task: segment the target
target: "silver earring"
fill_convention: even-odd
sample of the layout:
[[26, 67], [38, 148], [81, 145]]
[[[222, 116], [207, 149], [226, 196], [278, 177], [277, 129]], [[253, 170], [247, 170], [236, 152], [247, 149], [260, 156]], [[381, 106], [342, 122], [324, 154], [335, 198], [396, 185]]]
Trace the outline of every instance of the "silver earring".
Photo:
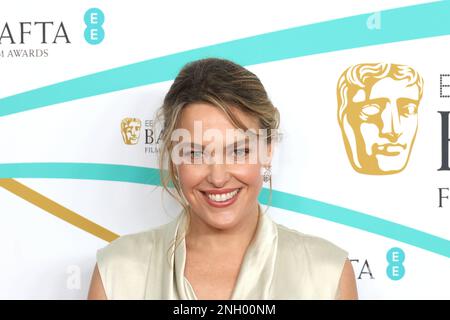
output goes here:
[[270, 166], [266, 168], [265, 169], [263, 175], [263, 181], [266, 183], [270, 181], [271, 175], [271, 168]]

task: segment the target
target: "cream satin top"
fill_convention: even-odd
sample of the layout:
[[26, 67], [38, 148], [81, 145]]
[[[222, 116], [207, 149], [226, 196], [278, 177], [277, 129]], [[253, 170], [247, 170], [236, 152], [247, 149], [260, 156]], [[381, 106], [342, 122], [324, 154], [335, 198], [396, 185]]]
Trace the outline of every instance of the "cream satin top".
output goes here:
[[[231, 298], [232, 300], [251, 299], [335, 299], [339, 281], [347, 254], [347, 252], [326, 240], [299, 232], [274, 222], [268, 214], [261, 211], [255, 235], [245, 254]], [[108, 299], [197, 299], [193, 288], [184, 275], [186, 256], [185, 239], [181, 241], [173, 254], [173, 240], [183, 232], [187, 222], [186, 215], [182, 213], [176, 219], [162, 226], [146, 231], [120, 237], [97, 251], [97, 264], [106, 294]]]

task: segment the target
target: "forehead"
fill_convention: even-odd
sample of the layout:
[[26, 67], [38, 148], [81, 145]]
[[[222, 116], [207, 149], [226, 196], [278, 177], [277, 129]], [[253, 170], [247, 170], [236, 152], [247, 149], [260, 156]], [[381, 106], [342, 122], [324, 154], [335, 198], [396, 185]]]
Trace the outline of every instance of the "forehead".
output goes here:
[[419, 100], [419, 89], [417, 85], [408, 86], [408, 79], [396, 80], [388, 77], [380, 80], [375, 83], [372, 87], [370, 93], [370, 99], [385, 97], [400, 97], [409, 98], [415, 100]]
[[[225, 113], [218, 107], [205, 103], [192, 103], [183, 108], [178, 128], [183, 128], [193, 132], [194, 130], [194, 125], [195, 121], [200, 121], [203, 130], [214, 129], [219, 130], [224, 132], [231, 129], [236, 129], [236, 128]], [[248, 128], [258, 130], [258, 119], [255, 117], [247, 114], [235, 107], [231, 107], [231, 111], [235, 117], [239, 119]]]

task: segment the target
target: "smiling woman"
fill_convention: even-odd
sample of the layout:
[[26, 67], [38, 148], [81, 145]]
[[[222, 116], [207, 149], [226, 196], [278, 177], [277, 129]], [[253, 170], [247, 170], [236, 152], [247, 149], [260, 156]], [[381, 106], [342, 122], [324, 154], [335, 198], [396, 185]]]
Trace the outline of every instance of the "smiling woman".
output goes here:
[[271, 161], [278, 140], [279, 112], [272, 104], [258, 77], [246, 69], [228, 60], [209, 58], [189, 63], [180, 71], [165, 98], [159, 114], [163, 122], [162, 148], [160, 153], [161, 185], [181, 204], [183, 211], [172, 222], [148, 231], [121, 237], [97, 252], [97, 265], [94, 271], [89, 295], [90, 299], [341, 299], [357, 298], [355, 279], [346, 251], [323, 239], [305, 234], [274, 222], [257, 201], [264, 182], [272, 188]]

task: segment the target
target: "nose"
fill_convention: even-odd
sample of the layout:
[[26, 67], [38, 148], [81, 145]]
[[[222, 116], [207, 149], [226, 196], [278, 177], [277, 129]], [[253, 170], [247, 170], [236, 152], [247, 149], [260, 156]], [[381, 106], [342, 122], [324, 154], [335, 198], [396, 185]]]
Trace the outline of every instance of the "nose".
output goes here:
[[384, 137], [388, 139], [392, 142], [395, 142], [401, 134], [400, 131], [400, 120], [398, 111], [396, 106], [388, 102], [384, 110], [382, 111], [381, 116], [382, 124], [381, 137]]
[[228, 172], [226, 164], [222, 164], [214, 163], [209, 165], [209, 173], [207, 177], [207, 181], [213, 185], [218, 188], [220, 188], [226, 185], [226, 184], [230, 179], [230, 173]]

